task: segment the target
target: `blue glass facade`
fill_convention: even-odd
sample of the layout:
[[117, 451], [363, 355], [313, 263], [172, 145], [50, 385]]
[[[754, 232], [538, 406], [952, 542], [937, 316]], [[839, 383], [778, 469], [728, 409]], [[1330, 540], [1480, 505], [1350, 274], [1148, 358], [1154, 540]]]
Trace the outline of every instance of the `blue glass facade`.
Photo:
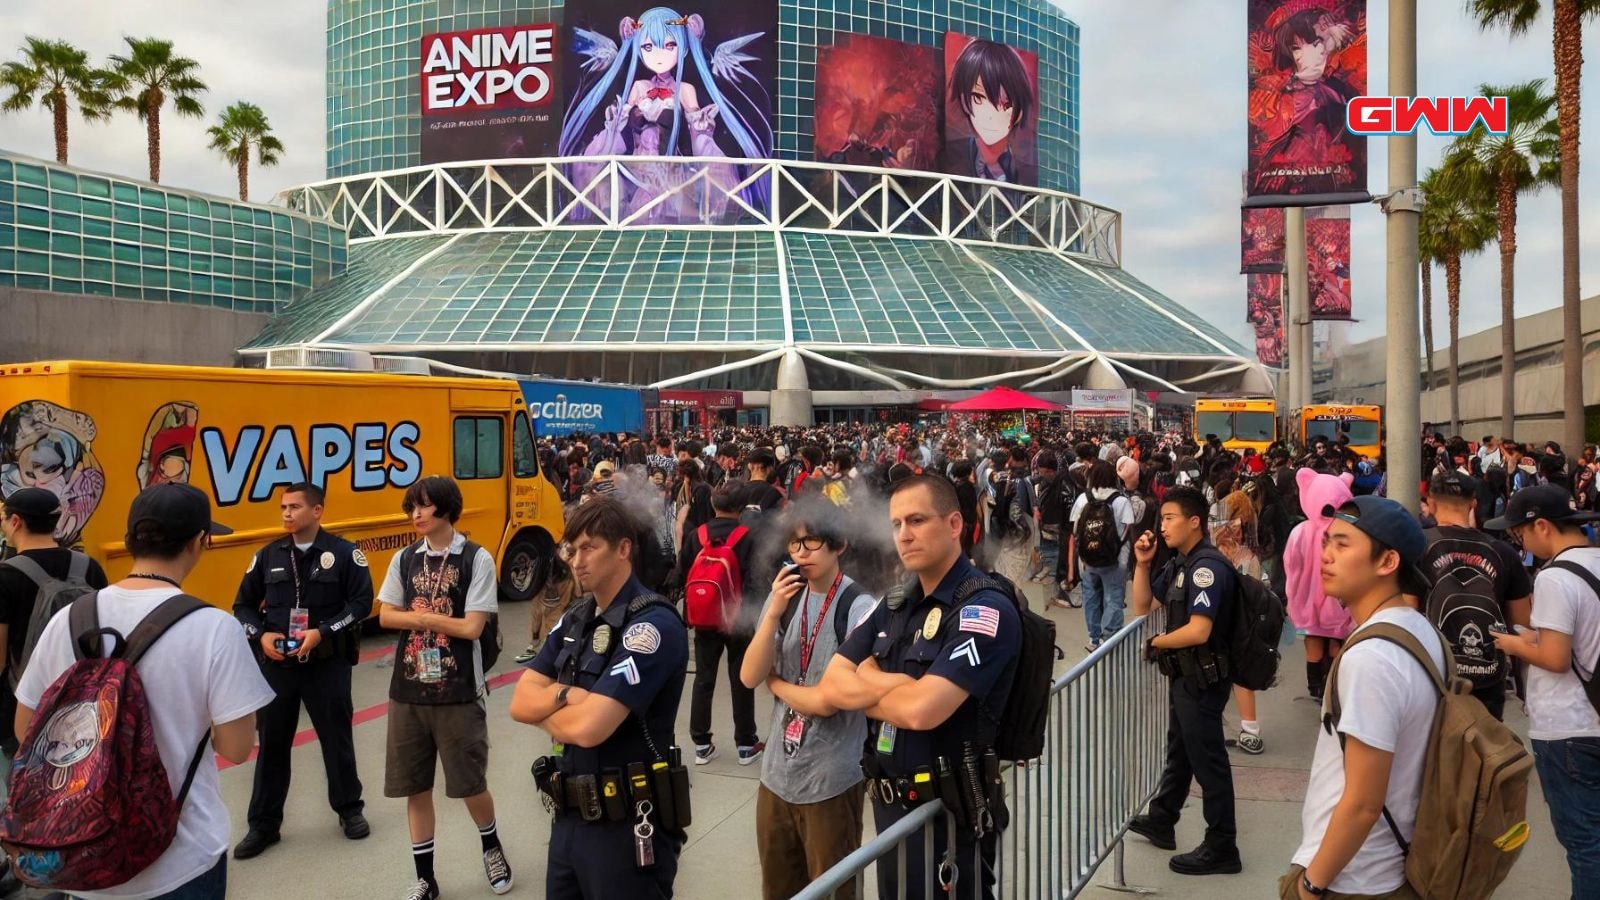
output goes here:
[[[1040, 59], [1040, 185], [1079, 193], [1079, 35], [1077, 27], [1049, 0], [780, 0], [779, 87], [776, 102], [779, 158], [809, 160], [813, 155], [811, 128], [817, 46], [830, 44], [835, 32], [859, 33], [942, 48], [946, 31], [999, 41], [1037, 53]], [[420, 165], [420, 113], [418, 55], [423, 34], [558, 20], [564, 3], [545, 0], [330, 0], [328, 17], [327, 96], [327, 173], [330, 178]]]
[[0, 286], [200, 305], [245, 312], [272, 312], [343, 271], [347, 252], [345, 231], [327, 222], [288, 212], [81, 170], [25, 157], [0, 154]]

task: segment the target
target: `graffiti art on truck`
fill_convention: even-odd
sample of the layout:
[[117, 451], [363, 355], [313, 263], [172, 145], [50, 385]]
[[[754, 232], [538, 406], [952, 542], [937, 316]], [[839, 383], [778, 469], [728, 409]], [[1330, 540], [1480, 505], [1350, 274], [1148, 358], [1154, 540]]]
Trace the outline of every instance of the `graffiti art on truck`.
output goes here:
[[146, 430], [137, 475], [141, 490], [162, 483], [189, 483], [199, 418], [198, 406], [187, 402], [175, 401], [164, 404], [155, 411]]
[[105, 486], [105, 474], [92, 449], [96, 434], [95, 421], [88, 415], [44, 400], [30, 400], [18, 404], [0, 416], [0, 498], [24, 488], [39, 487], [55, 493], [61, 499], [61, 514], [54, 535], [64, 545], [76, 545], [88, 521], [101, 501]]

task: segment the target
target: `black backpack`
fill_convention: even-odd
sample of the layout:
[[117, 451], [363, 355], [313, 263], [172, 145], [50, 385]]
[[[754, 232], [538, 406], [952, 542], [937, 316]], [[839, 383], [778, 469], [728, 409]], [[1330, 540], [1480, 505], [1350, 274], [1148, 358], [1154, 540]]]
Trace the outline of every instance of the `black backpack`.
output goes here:
[[29, 618], [23, 650], [20, 658], [10, 660], [8, 670], [10, 685], [14, 691], [45, 627], [53, 616], [82, 596], [95, 594], [96, 590], [86, 582], [91, 558], [80, 552], [72, 550], [68, 575], [63, 579], [53, 578], [34, 560], [22, 554], [2, 561], [0, 566], [8, 566], [28, 577], [37, 587], [36, 598]]
[[1084, 565], [1099, 568], [1113, 567], [1118, 565], [1123, 542], [1120, 525], [1117, 521], [1113, 504], [1120, 495], [1116, 493], [1105, 499], [1098, 499], [1091, 492], [1078, 519], [1074, 533], [1078, 557]]
[[[849, 614], [850, 608], [863, 591], [859, 584], [853, 581], [841, 589], [834, 602], [832, 619], [837, 645], [843, 645], [850, 627]], [[798, 612], [793, 598], [780, 619], [781, 628], [785, 634], [791, 622]]]
[[1231, 680], [1234, 684], [1252, 691], [1265, 691], [1275, 685], [1281, 660], [1279, 645], [1285, 622], [1286, 605], [1265, 581], [1241, 574], [1220, 552], [1206, 552], [1205, 556], [1216, 560], [1233, 571], [1236, 586], [1235, 603], [1227, 645]]
[[1441, 530], [1434, 528], [1424, 532], [1429, 544], [1418, 565], [1431, 583], [1423, 608], [1428, 618], [1444, 635], [1456, 660], [1458, 674], [1472, 682], [1474, 689], [1489, 688], [1503, 684], [1510, 671], [1510, 660], [1495, 647], [1491, 631], [1505, 629], [1502, 607], [1496, 593], [1495, 581], [1483, 562], [1493, 558], [1494, 549], [1484, 541], [1445, 535]]
[[1016, 493], [1020, 483], [1018, 479], [1008, 476], [1001, 484], [997, 492], [997, 497], [990, 513], [990, 532], [992, 536], [1004, 540], [1020, 534], [1022, 530], [1014, 519], [1013, 509], [1020, 505]]
[[[498, 613], [491, 613], [476, 643], [482, 663], [482, 670], [486, 675], [499, 659], [503, 646], [503, 638], [500, 630]], [[473, 567], [480, 545], [468, 539], [463, 546], [460, 574], [463, 596], [471, 584]], [[410, 561], [421, 542], [410, 545], [404, 552], [403, 560]], [[410, 584], [410, 573], [402, 562], [402, 580], [404, 584]]]
[[[952, 608], [957, 611], [977, 592], [987, 589], [996, 590], [1008, 597], [1018, 612], [1021, 625], [1021, 641], [1018, 654], [1010, 666], [1015, 676], [1005, 706], [997, 715], [987, 708], [980, 709], [980, 720], [991, 732], [978, 735], [981, 743], [991, 743], [999, 760], [1020, 762], [1037, 758], [1043, 754], [1054, 663], [1064, 655], [1056, 645], [1056, 630], [1053, 621], [1028, 609], [1024, 597], [1011, 581], [1000, 574], [993, 572], [965, 579], [955, 590]], [[945, 629], [960, 617], [958, 613], [945, 619]]]

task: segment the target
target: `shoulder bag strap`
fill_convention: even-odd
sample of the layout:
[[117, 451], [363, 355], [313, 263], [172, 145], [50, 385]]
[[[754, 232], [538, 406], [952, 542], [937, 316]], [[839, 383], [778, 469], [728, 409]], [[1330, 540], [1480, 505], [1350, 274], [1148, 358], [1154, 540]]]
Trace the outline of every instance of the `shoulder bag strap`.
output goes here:
[[[11, 567], [28, 577], [41, 590], [52, 577], [34, 560], [23, 555], [19, 554], [10, 558], [0, 561], [0, 565]], [[76, 560], [77, 554], [74, 554], [74, 567], [76, 567]]]
[[129, 665], [136, 666], [148, 650], [176, 623], [191, 614], [207, 608], [207, 604], [197, 598], [187, 594], [179, 594], [165, 600], [141, 620], [128, 637], [127, 644], [123, 657]]
[[68, 580], [76, 582], [82, 582], [86, 581], [89, 565], [91, 560], [86, 554], [76, 551], [71, 551], [71, 560], [68, 575]]
[[68, 624], [75, 660], [80, 661], [86, 658], [98, 658], [101, 654], [99, 639], [101, 632], [99, 624], [97, 606], [98, 592], [77, 598], [69, 607]]
[[[1572, 671], [1583, 686], [1586, 694], [1596, 712], [1600, 714], [1600, 660], [1596, 660], [1595, 664], [1591, 669], [1591, 677], [1585, 680], [1577, 668], [1576, 647], [1573, 654]], [[1600, 581], [1590, 569], [1578, 563], [1557, 558], [1548, 564], [1547, 568], [1557, 568], [1571, 573], [1581, 578], [1595, 595], [1600, 600]]]

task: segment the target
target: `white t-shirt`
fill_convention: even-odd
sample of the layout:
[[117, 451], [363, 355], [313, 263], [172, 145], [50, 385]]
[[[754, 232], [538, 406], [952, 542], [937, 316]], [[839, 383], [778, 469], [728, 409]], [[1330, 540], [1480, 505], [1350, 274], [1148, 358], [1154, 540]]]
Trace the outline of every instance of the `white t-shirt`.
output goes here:
[[[1591, 667], [1600, 655], [1600, 599], [1578, 575], [1547, 566], [1535, 577], [1531, 621], [1532, 628], [1563, 633], [1572, 639], [1575, 660], [1585, 678], [1595, 677]], [[1551, 741], [1582, 737], [1600, 737], [1600, 720], [1579, 679], [1570, 668], [1558, 673], [1535, 666], [1528, 666], [1527, 706], [1530, 719], [1529, 737], [1536, 740]], [[1580, 548], [1561, 554], [1560, 560], [1579, 563], [1600, 576], [1600, 548]]]
[[[185, 616], [161, 637], [138, 664], [161, 759], [176, 796], [202, 737], [212, 725], [233, 722], [267, 705], [275, 697], [253, 658], [241, 623], [219, 609], [205, 609]], [[211, 870], [230, 844], [230, 816], [220, 794], [218, 773], [209, 741], [181, 813], [174, 842], [150, 867], [123, 885], [102, 891], [73, 893], [78, 897], [142, 900], [169, 892]], [[68, 610], [64, 610], [49, 621], [16, 691], [18, 703], [36, 710], [45, 691], [75, 662], [68, 627]], [[179, 590], [169, 587], [131, 591], [112, 586], [100, 592], [97, 607], [100, 625], [129, 636], [139, 621]]]
[[[1373, 639], [1345, 651], [1340, 661], [1337, 686], [1342, 711], [1336, 730], [1373, 748], [1393, 754], [1385, 805], [1408, 841], [1413, 833], [1420, 797], [1426, 746], [1439, 699], [1431, 677], [1405, 649], [1388, 641]], [[1320, 727], [1302, 813], [1302, 844], [1291, 859], [1294, 864], [1308, 867], [1315, 856], [1345, 788], [1344, 757], [1339, 738]], [[1327, 888], [1344, 894], [1382, 894], [1397, 889], [1404, 881], [1404, 857], [1385, 818], [1380, 816], [1357, 854]], [[1424, 616], [1407, 606], [1377, 611], [1356, 633], [1378, 621], [1402, 625], [1427, 647], [1436, 666], [1443, 667], [1442, 639]]]
[[1078, 496], [1069, 514], [1069, 526], [1074, 534], [1078, 520], [1086, 507], [1091, 492], [1099, 501], [1116, 494], [1111, 503], [1112, 516], [1119, 526], [1122, 542], [1118, 565], [1124, 569], [1128, 568], [1131, 542], [1128, 538], [1130, 529], [1137, 521], [1136, 513], [1128, 499], [1114, 489], [1106, 488], [1096, 488]]
[[[480, 545], [472, 564], [472, 579], [467, 589], [464, 613], [479, 612], [492, 615], [498, 612], [497, 574], [494, 559], [487, 549]], [[407, 610], [410, 602], [402, 585], [400, 567], [404, 550], [393, 556], [378, 596], [379, 601], [396, 609]], [[447, 552], [436, 552], [425, 543], [413, 552], [424, 553], [435, 559], [462, 551], [467, 541], [466, 536], [456, 531]], [[482, 664], [483, 660], [474, 643], [473, 661], [477, 693], [481, 697], [487, 694], [487, 684]]]

